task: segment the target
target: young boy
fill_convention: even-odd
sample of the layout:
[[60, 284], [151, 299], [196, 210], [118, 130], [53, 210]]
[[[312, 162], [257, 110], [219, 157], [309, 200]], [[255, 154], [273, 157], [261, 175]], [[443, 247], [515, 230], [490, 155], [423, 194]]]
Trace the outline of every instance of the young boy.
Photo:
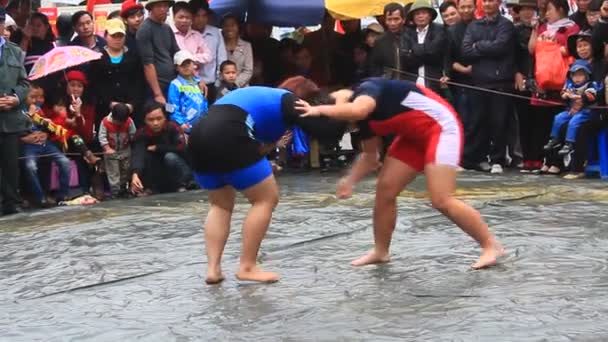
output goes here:
[[559, 155], [566, 155], [572, 152], [577, 132], [580, 126], [591, 118], [591, 110], [587, 107], [596, 101], [597, 93], [601, 88], [597, 83], [591, 80], [591, 65], [587, 61], [578, 59], [571, 66], [568, 73], [568, 78], [562, 92], [562, 98], [568, 101], [569, 105], [567, 110], [555, 116], [550, 140], [544, 147], [545, 151], [550, 151], [557, 148], [562, 144], [559, 140], [559, 134], [563, 125], [568, 125], [564, 145], [558, 152]]
[[29, 116], [32, 121], [32, 129], [30, 133], [22, 137], [25, 174], [34, 198], [34, 204], [41, 207], [48, 207], [49, 205], [39, 179], [38, 170], [38, 160], [41, 155], [45, 155], [59, 167], [59, 181], [60, 187], [56, 194], [56, 200], [59, 202], [67, 199], [69, 189], [70, 161], [60, 149], [49, 140], [49, 134], [60, 135], [68, 133], [63, 128], [56, 126], [41, 116], [41, 108], [45, 101], [44, 90], [38, 85], [34, 83], [30, 85], [30, 91], [26, 100], [28, 110], [24, 113]]
[[201, 116], [207, 114], [208, 104], [203, 92], [199, 86], [200, 78], [195, 76], [196, 70], [195, 58], [191, 53], [186, 50], [181, 50], [174, 55], [174, 64], [177, 66], [178, 76], [169, 86], [167, 101], [167, 111], [170, 116], [170, 120], [175, 122], [181, 127], [183, 131], [189, 134], [192, 127], [199, 120]]
[[113, 198], [126, 195], [126, 185], [129, 179], [129, 175], [131, 155], [130, 145], [136, 132], [136, 128], [134, 122], [129, 116], [130, 110], [125, 104], [119, 103], [113, 106], [111, 113], [102, 120], [98, 137], [101, 146], [104, 152], [105, 169]]
[[236, 84], [236, 80], [238, 75], [237, 65], [233, 61], [227, 60], [222, 62], [220, 66], [220, 79], [218, 80], [217, 91], [217, 99], [219, 99], [232, 91], [233, 91], [239, 88]]

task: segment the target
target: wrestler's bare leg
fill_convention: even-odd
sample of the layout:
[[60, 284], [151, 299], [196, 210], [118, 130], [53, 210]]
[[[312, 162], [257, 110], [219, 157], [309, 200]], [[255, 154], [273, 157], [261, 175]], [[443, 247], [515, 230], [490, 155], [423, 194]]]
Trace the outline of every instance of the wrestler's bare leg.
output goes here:
[[430, 194], [433, 207], [442, 213], [479, 243], [482, 249], [481, 255], [477, 262], [472, 265], [472, 268], [478, 269], [495, 265], [498, 257], [504, 255], [504, 250], [493, 234], [489, 231], [488, 226], [483, 220], [479, 212], [465, 203], [453, 196], [455, 190], [457, 173], [456, 168], [449, 166], [429, 164], [425, 168], [425, 172], [427, 184], [427, 188]]
[[225, 280], [221, 270], [221, 260], [224, 248], [230, 232], [231, 217], [234, 206], [235, 196], [235, 190], [227, 186], [217, 190], [210, 191], [208, 197], [209, 197], [210, 207], [205, 224], [204, 231], [207, 257], [208, 261], [206, 283], [209, 284], [215, 284]]
[[244, 194], [248, 199], [252, 206], [248, 213], [243, 225], [241, 254], [239, 270], [235, 276], [240, 280], [263, 282], [275, 282], [279, 280], [279, 275], [276, 273], [263, 271], [256, 266], [258, 252], [262, 241], [266, 233], [272, 217], [272, 213], [278, 202], [279, 196], [279, 192], [277, 184], [272, 174], [263, 181], [243, 191]]
[[397, 197], [404, 188], [416, 178], [418, 171], [399, 160], [389, 156], [387, 156], [381, 170], [377, 181], [375, 203], [373, 217], [374, 235], [375, 247], [365, 255], [351, 262], [353, 266], [361, 266], [369, 264], [385, 263], [391, 260], [389, 250], [393, 232], [395, 228], [397, 213]]

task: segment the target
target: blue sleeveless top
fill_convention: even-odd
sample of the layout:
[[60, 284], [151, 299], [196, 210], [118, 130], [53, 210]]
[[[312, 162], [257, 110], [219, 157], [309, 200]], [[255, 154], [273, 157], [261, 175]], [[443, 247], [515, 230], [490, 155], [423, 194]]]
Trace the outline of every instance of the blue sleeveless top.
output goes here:
[[239, 107], [248, 113], [246, 123], [249, 129], [249, 133], [252, 138], [263, 143], [272, 143], [280, 139], [287, 129], [287, 126], [284, 121], [282, 109], [282, 99], [285, 94], [290, 94], [288, 90], [266, 87], [254, 86], [234, 90], [215, 102], [215, 105], [234, 105]]

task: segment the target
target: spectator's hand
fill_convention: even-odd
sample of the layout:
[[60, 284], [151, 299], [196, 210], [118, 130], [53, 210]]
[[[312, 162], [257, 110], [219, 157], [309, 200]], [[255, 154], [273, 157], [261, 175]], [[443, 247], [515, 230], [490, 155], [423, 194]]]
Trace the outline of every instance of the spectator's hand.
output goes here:
[[78, 97], [73, 96], [75, 95], [71, 95], [72, 99], [71, 109], [75, 114], [76, 117], [79, 117], [81, 114], [82, 100]]
[[21, 141], [25, 144], [38, 144], [38, 140], [37, 134], [33, 133], [32, 133], [25, 136], [21, 137]]
[[17, 97], [11, 95], [7, 96], [6, 95], [1, 97], [0, 98], [0, 110], [9, 110], [19, 105], [19, 101]]
[[288, 131], [287, 133], [283, 135], [276, 145], [280, 148], [284, 148], [292, 141], [293, 137], [293, 133], [292, 131]]
[[535, 17], [537, 16], [533, 17], [531, 21], [531, 25], [533, 29], [537, 29], [539, 25], [540, 22], [539, 17]]
[[36, 105], [32, 104], [31, 104], [28, 109], [28, 114], [29, 116], [33, 116], [37, 111], [37, 109]]
[[152, 145], [147, 147], [147, 151], [151, 152], [155, 152], [157, 151], [157, 147], [156, 145]]
[[41, 144], [45, 143], [48, 139], [48, 133], [39, 131], [38, 134], [38, 140], [40, 144]]
[[316, 117], [321, 116], [321, 114], [319, 110], [315, 106], [311, 106], [309, 103], [303, 100], [298, 100], [296, 103], [295, 109], [303, 113], [301, 116], [304, 117]]
[[164, 106], [167, 104], [166, 98], [162, 95], [158, 95], [154, 97], [154, 100]]
[[450, 78], [446, 76], [444, 76], [440, 78], [440, 87], [443, 89], [447, 89], [448, 87], [447, 81], [448, 83], [450, 80]]
[[105, 147], [104, 150], [104, 154], [107, 155], [112, 155], [116, 153], [116, 151], [110, 147]]
[[337, 185], [336, 192], [336, 197], [339, 199], [347, 199], [351, 197], [353, 193], [353, 185], [348, 178], [349, 177], [344, 177], [339, 180], [339, 181]]
[[191, 125], [189, 123], [185, 123], [180, 126], [181, 128], [184, 132], [191, 128]]
[[605, 18], [604, 19], [608, 18], [608, 4], [605, 0], [602, 4], [602, 6], [600, 8], [600, 12], [601, 18]]
[[524, 75], [518, 72], [515, 75], [515, 89], [518, 91], [524, 91], [525, 89], [525, 80]]
[[472, 65], [468, 65], [470, 66], [466, 66], [463, 71], [464, 71], [463, 74], [467, 74], [468, 75], [472, 74], [472, 67], [473, 69]]
[[570, 115], [573, 115], [578, 112], [583, 108], [583, 103], [582, 99], [579, 95], [575, 95], [579, 97], [575, 99], [574, 98], [574, 103], [572, 104], [570, 109], [569, 112]]
[[274, 144], [261, 144], [259, 147], [259, 152], [263, 155], [265, 155], [269, 153], [275, 149], [276, 148], [276, 144], [272, 143]]
[[201, 90], [201, 91], [206, 98], [208, 93], [208, 88], [206, 84], [202, 81], [200, 82], [199, 83], [199, 87]]
[[133, 174], [132, 177], [130, 185], [130, 189], [132, 193], [137, 195], [138, 194], [142, 193], [144, 190], [143, 184], [137, 174]]

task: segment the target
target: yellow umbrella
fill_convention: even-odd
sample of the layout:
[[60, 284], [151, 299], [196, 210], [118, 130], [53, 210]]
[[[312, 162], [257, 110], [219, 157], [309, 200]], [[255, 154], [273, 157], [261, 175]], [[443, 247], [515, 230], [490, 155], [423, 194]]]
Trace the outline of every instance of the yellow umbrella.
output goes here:
[[334, 0], [326, 0], [325, 3], [326, 8], [334, 18], [339, 20], [356, 19], [371, 16], [382, 15], [383, 13], [384, 6], [392, 2], [402, 3], [403, 5], [414, 2], [411, 0]]

